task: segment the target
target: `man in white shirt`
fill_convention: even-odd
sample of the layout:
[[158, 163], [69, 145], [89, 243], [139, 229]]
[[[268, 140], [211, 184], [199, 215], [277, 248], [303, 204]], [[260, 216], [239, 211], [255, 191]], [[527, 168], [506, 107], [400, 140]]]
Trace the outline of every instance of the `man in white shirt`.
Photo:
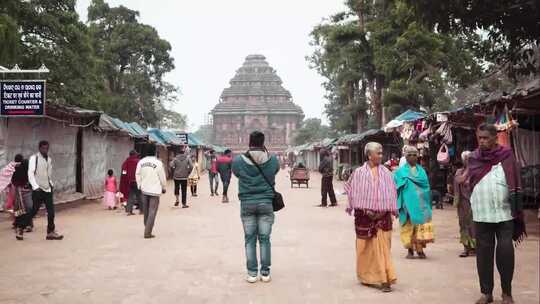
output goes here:
[[49, 148], [49, 143], [46, 141], [39, 141], [39, 152], [31, 156], [29, 160], [28, 173], [28, 178], [32, 188], [33, 209], [31, 214], [31, 218], [35, 217], [42, 204], [46, 206], [48, 222], [46, 240], [62, 240], [63, 236], [55, 232], [55, 226], [54, 221], [55, 213], [53, 199], [52, 166], [52, 160], [48, 154]]
[[166, 177], [163, 164], [156, 156], [156, 146], [150, 146], [147, 151], [147, 156], [138, 162], [136, 172], [136, 181], [138, 186], [142, 193], [142, 208], [144, 216], [144, 223], [145, 227], [144, 234], [144, 238], [153, 238], [152, 232], [159, 204], [159, 197], [166, 192]]

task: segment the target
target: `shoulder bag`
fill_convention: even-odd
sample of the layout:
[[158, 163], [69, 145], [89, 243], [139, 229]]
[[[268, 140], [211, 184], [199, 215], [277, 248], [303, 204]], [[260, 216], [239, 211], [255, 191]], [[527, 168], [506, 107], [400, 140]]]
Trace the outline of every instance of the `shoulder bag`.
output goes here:
[[272, 188], [274, 195], [272, 202], [273, 208], [274, 211], [278, 211], [284, 208], [285, 206], [282, 195], [278, 192], [275, 189], [275, 188], [270, 182], [260, 167], [254, 160], [249, 153], [250, 152], [246, 152], [244, 155], [254, 164], [268, 185]]

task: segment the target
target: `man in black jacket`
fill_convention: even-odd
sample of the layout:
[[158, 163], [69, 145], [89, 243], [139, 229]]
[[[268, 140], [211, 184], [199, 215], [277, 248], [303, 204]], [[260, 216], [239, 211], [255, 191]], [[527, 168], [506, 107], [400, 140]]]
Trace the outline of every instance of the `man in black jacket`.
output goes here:
[[333, 160], [331, 154], [326, 150], [322, 150], [321, 155], [321, 159], [319, 168], [319, 172], [322, 174], [321, 191], [322, 199], [321, 204], [317, 207], [327, 207], [327, 198], [329, 195], [331, 203], [330, 206], [333, 207], [337, 206], [337, 202], [333, 187]]

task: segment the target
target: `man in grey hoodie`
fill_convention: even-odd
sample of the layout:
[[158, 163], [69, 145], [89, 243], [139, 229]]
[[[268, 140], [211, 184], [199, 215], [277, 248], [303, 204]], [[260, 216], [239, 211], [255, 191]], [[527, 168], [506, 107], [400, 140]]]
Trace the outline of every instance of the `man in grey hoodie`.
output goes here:
[[180, 189], [181, 187], [182, 199], [182, 208], [188, 208], [187, 201], [187, 184], [188, 178], [193, 169], [193, 165], [191, 159], [186, 153], [184, 148], [182, 147], [179, 151], [174, 160], [170, 161], [170, 166], [173, 170], [173, 177], [175, 186], [174, 189], [174, 193], [176, 197], [176, 201], [174, 206], [179, 206], [179, 199]]

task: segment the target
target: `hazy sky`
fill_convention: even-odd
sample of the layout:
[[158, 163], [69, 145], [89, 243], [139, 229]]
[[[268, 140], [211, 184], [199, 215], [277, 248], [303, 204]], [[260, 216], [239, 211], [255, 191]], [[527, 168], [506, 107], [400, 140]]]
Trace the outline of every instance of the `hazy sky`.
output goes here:
[[[160, 36], [171, 43], [176, 69], [167, 75], [166, 80], [181, 88], [180, 101], [175, 110], [188, 115], [190, 130], [195, 131], [199, 125], [204, 123], [209, 112], [218, 102], [221, 93], [242, 63], [247, 55], [257, 53], [265, 55], [270, 65], [274, 67], [284, 83], [284, 87], [292, 93], [294, 102], [302, 107], [307, 117], [316, 117], [323, 118], [324, 100], [324, 91], [321, 86], [323, 80], [315, 70], [310, 69], [304, 57], [311, 54], [310, 39], [309, 34], [314, 26], [324, 18], [344, 9], [343, 0], [209, 0], [203, 1], [189, 0], [107, 0], [110, 6], [123, 5], [140, 12], [140, 21], [156, 28]], [[86, 22], [87, 8], [92, 0], [78, 0], [77, 8], [82, 20]]]

